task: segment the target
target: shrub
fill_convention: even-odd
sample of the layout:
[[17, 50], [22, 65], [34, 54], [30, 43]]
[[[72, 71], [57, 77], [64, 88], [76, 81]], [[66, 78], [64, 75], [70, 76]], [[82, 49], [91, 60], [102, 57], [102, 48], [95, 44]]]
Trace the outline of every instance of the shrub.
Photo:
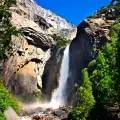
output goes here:
[[88, 65], [88, 68], [91, 68], [95, 66], [96, 62], [96, 60], [92, 60]]
[[54, 39], [56, 42], [56, 46], [59, 48], [67, 46], [70, 42], [71, 41], [67, 40], [68, 39], [64, 37], [59, 35], [55, 35], [54, 38]]

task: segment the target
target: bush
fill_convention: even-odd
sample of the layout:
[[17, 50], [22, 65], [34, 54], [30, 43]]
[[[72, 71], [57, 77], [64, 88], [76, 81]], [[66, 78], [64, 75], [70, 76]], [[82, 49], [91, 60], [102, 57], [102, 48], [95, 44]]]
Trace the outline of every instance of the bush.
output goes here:
[[59, 48], [67, 46], [67, 45], [71, 42], [64, 37], [59, 35], [56, 35], [55, 34], [54, 39], [56, 42], [56, 46]]
[[92, 60], [88, 65], [88, 68], [91, 68], [95, 66], [96, 62], [96, 60]]

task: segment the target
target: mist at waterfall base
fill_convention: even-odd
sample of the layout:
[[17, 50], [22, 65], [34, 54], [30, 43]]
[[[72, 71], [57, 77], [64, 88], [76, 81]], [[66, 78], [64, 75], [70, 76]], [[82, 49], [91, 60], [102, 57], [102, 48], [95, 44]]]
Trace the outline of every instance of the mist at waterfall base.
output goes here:
[[48, 103], [41, 102], [39, 103], [35, 103], [28, 105], [24, 105], [24, 109], [27, 109], [29, 105], [29, 109], [32, 108], [40, 107], [45, 108], [49, 108], [56, 109], [60, 107], [61, 106], [65, 106], [66, 104], [66, 98], [67, 100], [66, 95], [67, 97], [66, 92], [65, 90], [67, 85], [67, 80], [69, 73], [69, 47], [68, 45], [64, 51], [64, 53], [61, 65], [60, 72], [60, 76], [58, 80], [59, 82], [58, 88], [54, 90], [52, 94], [51, 101]]

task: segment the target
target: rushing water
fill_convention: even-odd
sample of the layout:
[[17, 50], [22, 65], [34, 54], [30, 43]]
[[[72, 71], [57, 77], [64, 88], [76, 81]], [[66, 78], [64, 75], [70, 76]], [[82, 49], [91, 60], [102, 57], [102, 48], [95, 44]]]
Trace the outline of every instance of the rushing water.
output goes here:
[[60, 105], [65, 105], [66, 103], [66, 91], [65, 91], [67, 83], [67, 80], [69, 72], [69, 46], [67, 46], [64, 52], [64, 53], [62, 61], [60, 73], [59, 84], [58, 88], [52, 93], [52, 98], [51, 99], [50, 106], [53, 108], [59, 108]]

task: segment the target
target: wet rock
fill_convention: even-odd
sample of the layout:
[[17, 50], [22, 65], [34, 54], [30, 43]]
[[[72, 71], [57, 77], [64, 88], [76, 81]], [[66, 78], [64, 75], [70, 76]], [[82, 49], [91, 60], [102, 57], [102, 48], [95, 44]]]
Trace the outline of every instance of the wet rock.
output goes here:
[[39, 115], [35, 115], [33, 118], [33, 120], [40, 120], [40, 116]]
[[24, 110], [22, 115], [26, 116], [30, 116], [33, 120], [68, 120], [69, 113], [72, 111], [72, 107], [66, 106], [62, 107], [61, 107], [57, 109], [47, 108], [47, 109], [39, 107], [39, 108], [32, 109], [26, 110]]
[[43, 108], [39, 107], [38, 108], [32, 109], [23, 110], [22, 115], [23, 116], [33, 116], [37, 114], [43, 114], [44, 110]]
[[61, 117], [65, 112], [61, 110], [56, 110], [58, 111], [54, 111], [53, 114], [56, 116]]
[[45, 114], [41, 115], [40, 116], [38, 115], [33, 116], [33, 120], [61, 120], [61, 119], [52, 115], [48, 115]]

